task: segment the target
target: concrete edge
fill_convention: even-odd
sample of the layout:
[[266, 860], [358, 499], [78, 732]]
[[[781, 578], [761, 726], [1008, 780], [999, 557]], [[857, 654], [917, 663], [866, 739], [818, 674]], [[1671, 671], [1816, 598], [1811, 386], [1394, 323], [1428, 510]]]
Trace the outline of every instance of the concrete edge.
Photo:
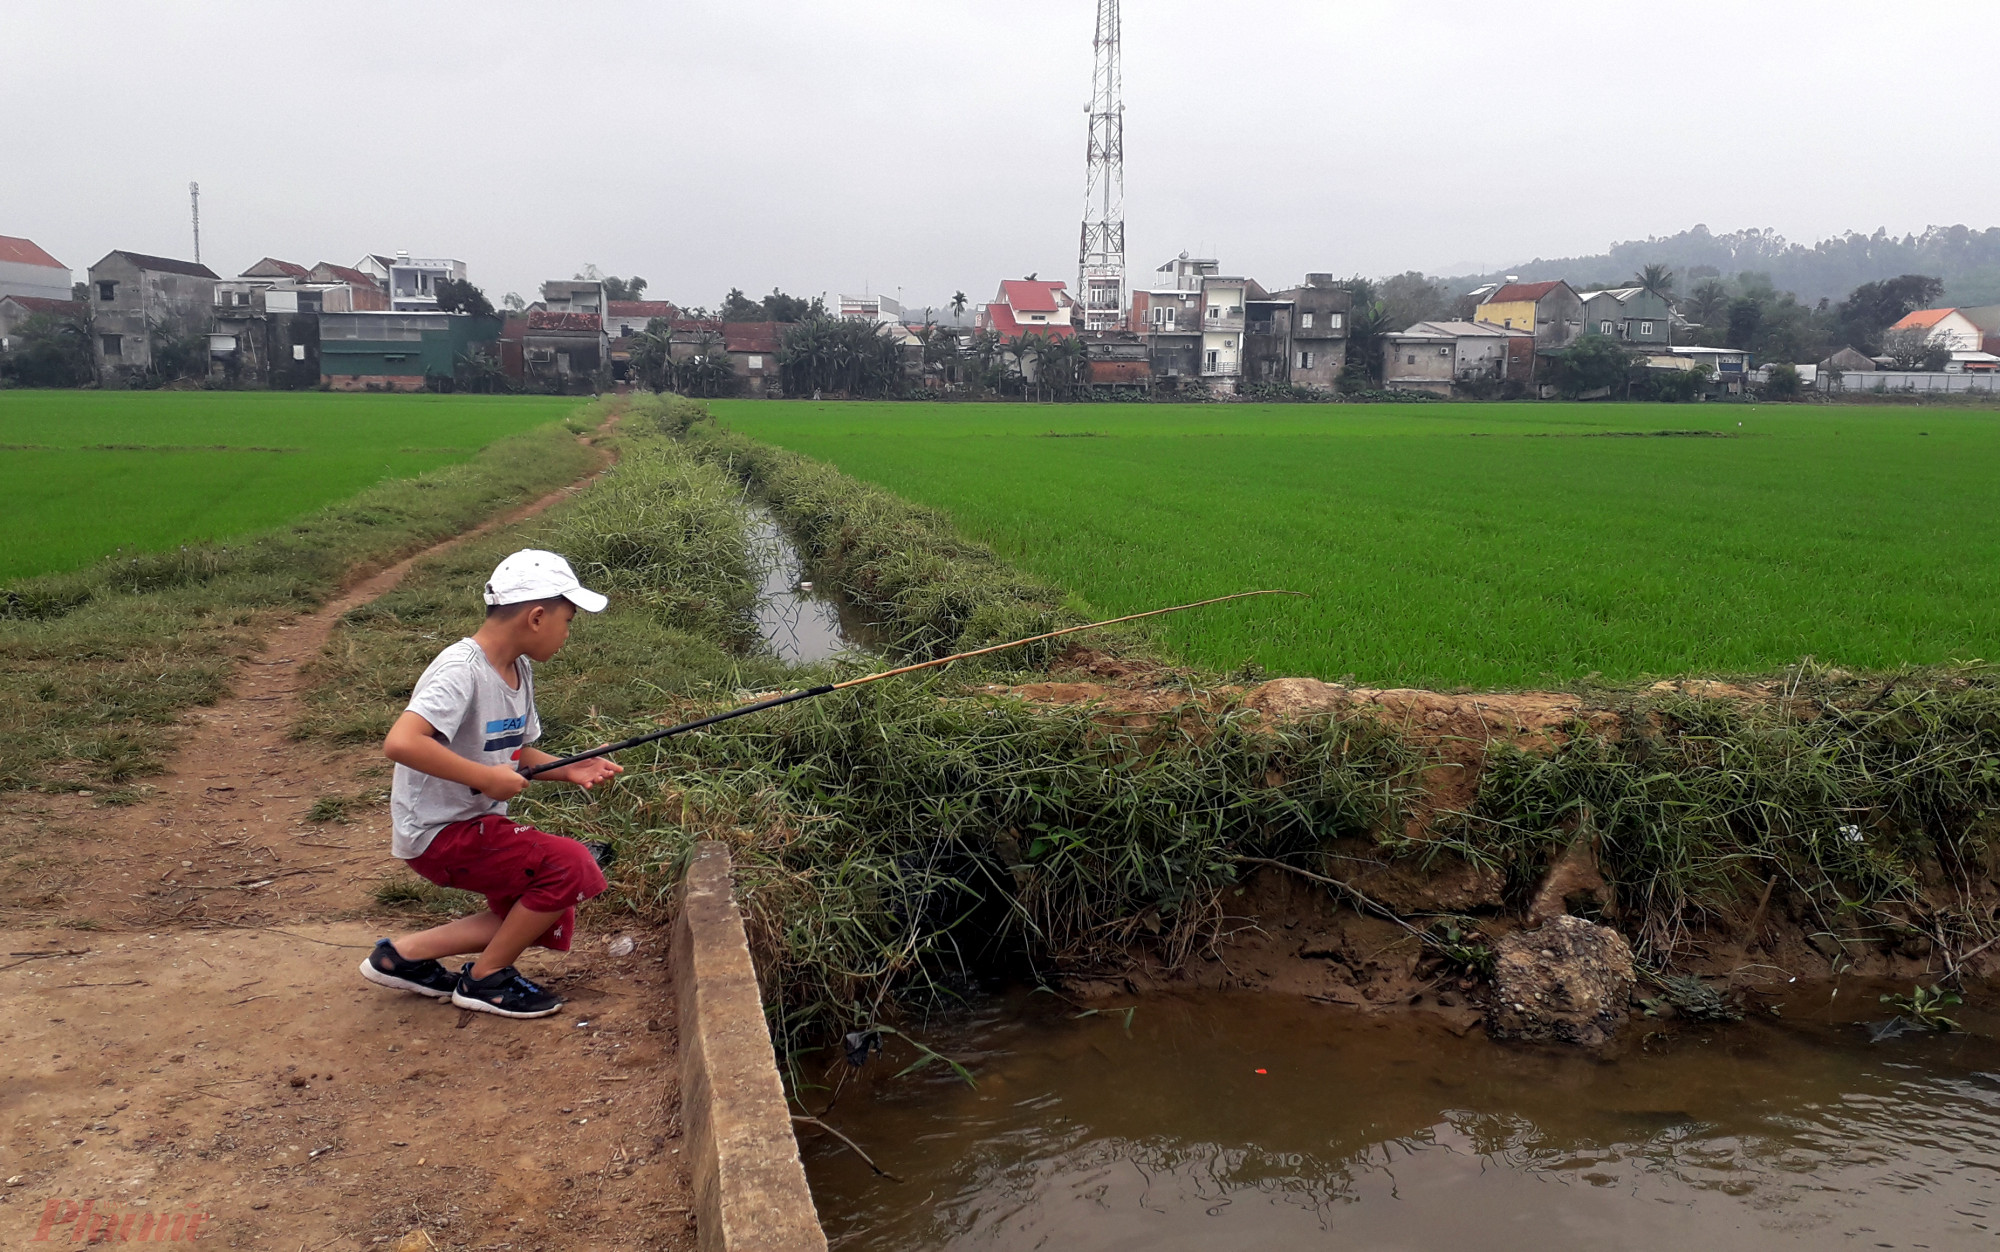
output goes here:
[[698, 843], [679, 892], [669, 956], [678, 1009], [682, 1122], [686, 1136], [698, 1245], [705, 1252], [821, 1252], [828, 1247], [807, 1183], [764, 1014], [744, 925], [733, 895], [731, 855], [724, 843]]

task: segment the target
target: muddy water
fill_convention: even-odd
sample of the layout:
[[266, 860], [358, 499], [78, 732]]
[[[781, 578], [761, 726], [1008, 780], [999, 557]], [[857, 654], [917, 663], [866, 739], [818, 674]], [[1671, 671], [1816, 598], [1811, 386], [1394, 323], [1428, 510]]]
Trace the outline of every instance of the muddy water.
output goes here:
[[877, 635], [861, 613], [828, 588], [802, 586], [812, 580], [799, 553], [773, 517], [761, 507], [751, 507], [748, 522], [752, 559], [762, 579], [755, 615], [758, 630], [769, 652], [792, 664], [806, 664], [846, 653], [872, 650], [878, 645]]
[[1843, 1003], [1879, 1016], [1874, 991], [1849, 984], [1837, 999], [1821, 986], [1733, 1027], [1654, 1036], [1616, 1061], [1510, 1048], [1454, 1034], [1426, 1016], [1374, 1016], [1272, 996], [1229, 995], [1143, 1000], [1133, 1014], [1081, 1017], [1044, 995], [999, 1001], [929, 1031], [928, 1042], [970, 1063], [981, 1084], [974, 1091], [940, 1073], [887, 1082], [871, 1097], [849, 1089], [826, 1117], [904, 1182], [879, 1179], [828, 1136], [802, 1133], [808, 1170], [827, 1231], [837, 1248], [1241, 1252], [1304, 1248], [1471, 1252], [1863, 1248], [2000, 1249], [2000, 1048], [1987, 1036], [1994, 1019], [1960, 1013], [1971, 1034], [1904, 1036], [1873, 1045], [1864, 1027], [1841, 1021]]

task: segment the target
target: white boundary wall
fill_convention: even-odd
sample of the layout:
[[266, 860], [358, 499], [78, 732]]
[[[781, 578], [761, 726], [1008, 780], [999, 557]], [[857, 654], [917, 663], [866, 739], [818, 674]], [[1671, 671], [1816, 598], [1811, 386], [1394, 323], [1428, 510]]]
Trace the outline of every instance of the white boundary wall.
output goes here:
[[1899, 371], [1855, 371], [1836, 375], [1823, 369], [1816, 382], [1819, 390], [1866, 394], [1880, 389], [1890, 393], [1973, 393], [2000, 394], [2000, 373], [1903, 372]]

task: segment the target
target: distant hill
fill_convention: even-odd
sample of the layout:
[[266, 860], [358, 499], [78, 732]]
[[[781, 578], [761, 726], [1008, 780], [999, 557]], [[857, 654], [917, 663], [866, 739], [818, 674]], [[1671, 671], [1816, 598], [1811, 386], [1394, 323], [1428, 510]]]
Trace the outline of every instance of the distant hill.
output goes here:
[[1747, 271], [1766, 273], [1778, 290], [1795, 292], [1801, 301], [1840, 300], [1860, 284], [1909, 273], [1940, 277], [1946, 285], [1945, 303], [1953, 305], [2000, 303], [2000, 226], [1978, 231], [1962, 225], [1928, 227], [1923, 233], [1891, 236], [1883, 228], [1870, 235], [1851, 233], [1808, 245], [1789, 242], [1772, 229], [1751, 229], [1716, 235], [1702, 224], [1672, 236], [1615, 243], [1603, 254], [1560, 258], [1537, 258], [1492, 274], [1458, 276], [1447, 281], [1459, 291], [1515, 273], [1528, 280], [1563, 278], [1579, 288], [1622, 283], [1647, 263], [1665, 262], [1677, 270], [1683, 294], [1704, 276], [1727, 277]]

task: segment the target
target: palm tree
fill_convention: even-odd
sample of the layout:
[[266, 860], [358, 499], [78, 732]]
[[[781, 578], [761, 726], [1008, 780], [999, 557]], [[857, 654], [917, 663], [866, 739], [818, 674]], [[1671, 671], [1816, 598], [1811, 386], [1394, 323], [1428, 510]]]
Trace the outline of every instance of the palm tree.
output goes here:
[[[1031, 383], [1030, 358], [1040, 359], [1046, 355], [1047, 343], [1039, 332], [1025, 332], [1006, 343], [1006, 350], [1014, 358], [1015, 366], [1022, 383], [1024, 398]], [[1040, 378], [1037, 371], [1035, 378]]]
[[1676, 279], [1674, 272], [1666, 263], [1647, 263], [1631, 280], [1631, 284], [1661, 299], [1667, 310], [1667, 341], [1670, 348], [1672, 343], [1672, 321], [1674, 314], [1672, 295]]
[[1698, 322], [1704, 325], [1712, 325], [1725, 314], [1729, 299], [1728, 287], [1718, 279], [1710, 278], [1695, 286], [1690, 299], [1690, 312]]
[[968, 299], [965, 293], [961, 290], [956, 291], [950, 302], [950, 306], [956, 319], [961, 317], [968, 303]]

